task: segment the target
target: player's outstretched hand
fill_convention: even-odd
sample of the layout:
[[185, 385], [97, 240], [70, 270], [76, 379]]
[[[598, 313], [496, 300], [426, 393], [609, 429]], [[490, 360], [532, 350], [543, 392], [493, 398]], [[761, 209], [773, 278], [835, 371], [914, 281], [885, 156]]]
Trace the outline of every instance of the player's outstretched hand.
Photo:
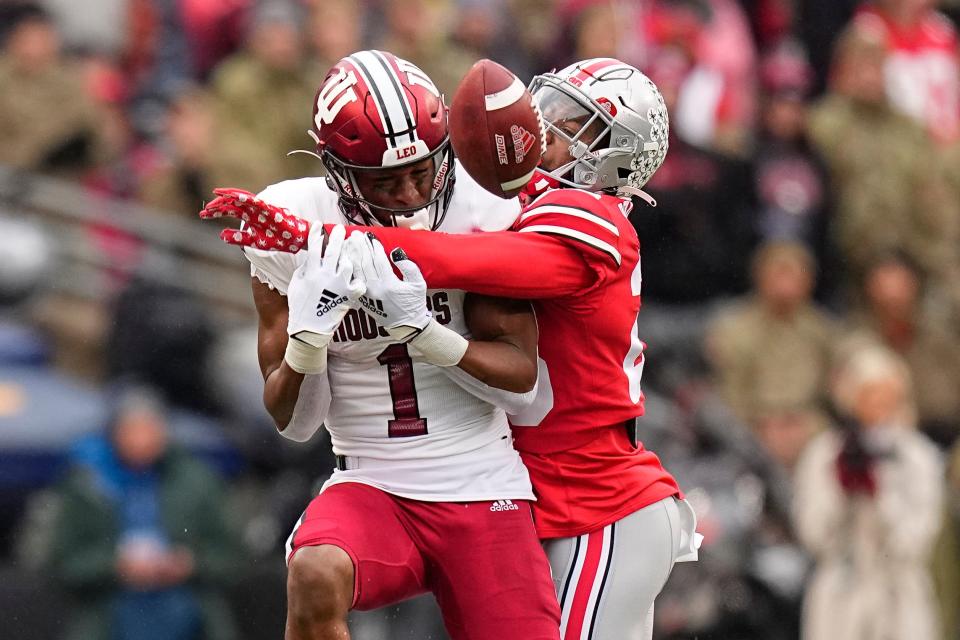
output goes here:
[[218, 188], [213, 191], [217, 197], [210, 201], [199, 214], [201, 219], [211, 219], [225, 217], [236, 218], [244, 222], [242, 229], [224, 229], [220, 234], [221, 239], [228, 244], [244, 247], [251, 247], [262, 250], [295, 253], [307, 248], [309, 223], [305, 220], [280, 207], [265, 202], [259, 199], [252, 193], [241, 189], [229, 188]]
[[[360, 300], [361, 305], [387, 330], [394, 339], [404, 342], [408, 341], [420, 333], [430, 321], [432, 316], [426, 305], [426, 283], [418, 266], [406, 256], [401, 248], [395, 248], [388, 257], [383, 245], [372, 235], [354, 231], [348, 239], [345, 252], [359, 268], [359, 273], [366, 283], [366, 294]], [[403, 276], [398, 277], [394, 268]]]

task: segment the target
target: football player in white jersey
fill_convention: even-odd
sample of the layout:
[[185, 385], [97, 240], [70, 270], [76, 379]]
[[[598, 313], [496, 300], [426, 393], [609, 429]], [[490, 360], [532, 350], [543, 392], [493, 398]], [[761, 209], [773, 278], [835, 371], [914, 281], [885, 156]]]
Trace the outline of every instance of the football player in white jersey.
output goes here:
[[[429, 290], [399, 255], [390, 262], [354, 264], [341, 226], [335, 227], [323, 250], [322, 224], [311, 225], [309, 249], [293, 254], [246, 249], [252, 268], [254, 298], [259, 317], [258, 353], [265, 380], [264, 402], [284, 437], [304, 441], [326, 422], [339, 466], [298, 522], [288, 541], [288, 640], [350, 637], [345, 620], [349, 609], [374, 609], [429, 591], [435, 594], [451, 638], [559, 638], [559, 612], [547, 560], [538, 542], [528, 502], [534, 498], [527, 472], [514, 448], [505, 412], [492, 403], [515, 409], [531, 396], [536, 380], [536, 324], [529, 304], [482, 297], [465, 298], [461, 290]], [[414, 65], [382, 51], [361, 51], [343, 59], [330, 70], [316, 96], [312, 134], [329, 177], [289, 181], [270, 186], [258, 197], [271, 205], [268, 216], [293, 211], [311, 223], [354, 223], [439, 229], [453, 233], [507, 229], [519, 214], [519, 204], [491, 196], [455, 165], [447, 136], [446, 107], [433, 82]], [[432, 311], [416, 327], [390, 325], [381, 318], [402, 315], [382, 305], [422, 305], [424, 295]], [[281, 237], [258, 237], [257, 247], [304, 242], [308, 229], [304, 226]], [[237, 217], [264, 216], [260, 208]], [[242, 233], [257, 233], [251, 224]]]

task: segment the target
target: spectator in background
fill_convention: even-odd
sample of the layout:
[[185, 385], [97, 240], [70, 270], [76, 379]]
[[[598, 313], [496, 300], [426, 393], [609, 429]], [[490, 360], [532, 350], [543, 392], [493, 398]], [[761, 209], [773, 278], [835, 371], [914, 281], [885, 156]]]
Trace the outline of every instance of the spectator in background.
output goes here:
[[[560, 30], [559, 22], [553, 0], [504, 0], [506, 10], [509, 16], [513, 48], [517, 57], [505, 65], [525, 81], [545, 69], [558, 68], [552, 49], [555, 43], [556, 35]], [[499, 55], [510, 55], [506, 50]]]
[[84, 62], [87, 83], [98, 110], [98, 143], [93, 166], [84, 178], [83, 183], [98, 195], [127, 199], [136, 197], [143, 179], [158, 168], [161, 157], [156, 147], [135, 126], [130, 114], [131, 100], [130, 89], [123, 74], [110, 60], [100, 57], [91, 57]]
[[850, 331], [845, 340], [847, 350], [866, 343], [883, 345], [903, 357], [914, 381], [918, 424], [923, 432], [944, 448], [948, 448], [960, 434], [960, 347], [954, 334], [938, 317], [923, 308], [924, 288], [922, 275], [909, 258], [902, 254], [892, 253], [881, 256], [872, 263], [865, 275], [862, 294], [864, 299], [863, 311], [852, 317]]
[[947, 280], [955, 267], [957, 248], [960, 244], [960, 215], [957, 204], [950, 196], [937, 155], [928, 136], [915, 122], [893, 109], [887, 101], [884, 80], [885, 59], [889, 48], [887, 34], [876, 26], [876, 20], [856, 20], [837, 42], [831, 90], [812, 110], [809, 124], [810, 138], [827, 163], [836, 197], [836, 211], [831, 237], [845, 259], [850, 283], [859, 280], [872, 257], [886, 251], [903, 250], [936, 281]]
[[889, 45], [889, 51], [884, 66], [885, 87], [888, 100], [895, 109], [911, 117], [927, 130], [940, 143], [950, 143], [960, 140], [960, 51], [955, 27], [950, 20], [936, 10], [938, 0], [874, 0], [869, 4], [864, 4], [857, 13], [856, 20], [868, 20], [885, 32]]
[[550, 64], [563, 67], [576, 61], [594, 58], [620, 58], [626, 40], [626, 30], [630, 25], [619, 16], [615, 3], [586, 0], [575, 1], [563, 3], [558, 12], [560, 19], [560, 27], [555, 44], [554, 61]]
[[451, 36], [454, 42], [463, 47], [468, 54], [476, 58], [492, 58], [510, 47], [504, 47], [498, 36], [505, 31], [508, 20], [503, 0], [455, 0], [451, 11], [452, 15]]
[[[697, 304], [720, 297], [742, 294], [749, 288], [749, 258], [755, 246], [752, 214], [756, 207], [749, 168], [746, 163], [690, 144], [676, 134], [671, 125], [668, 153], [663, 164], [645, 188], [660, 204], [631, 216], [643, 247], [644, 301], [671, 304]], [[673, 114], [689, 61], [680, 48], [661, 50], [647, 74], [660, 89], [669, 111]]]
[[717, 378], [721, 394], [737, 415], [748, 424], [769, 430], [784, 425], [782, 420], [805, 413], [819, 414], [823, 410], [835, 336], [834, 322], [812, 303], [811, 296], [816, 267], [811, 253], [802, 244], [780, 241], [761, 246], [754, 258], [754, 295], [718, 315], [708, 330], [707, 351]]
[[933, 574], [938, 593], [943, 622], [944, 637], [950, 639], [960, 637], [960, 442], [956, 442], [948, 453], [947, 468], [947, 492], [944, 531], [933, 559]]
[[802, 640], [883, 640], [887, 638], [939, 639], [935, 599], [927, 562], [941, 525], [944, 477], [941, 459], [934, 445], [912, 427], [910, 376], [900, 358], [883, 348], [868, 348], [853, 353], [839, 370], [834, 389], [837, 408], [845, 416], [846, 428], [825, 432], [812, 441], [801, 457], [795, 479], [794, 519], [799, 539], [815, 557], [816, 567], [804, 600]]
[[152, 138], [158, 133], [156, 123], [170, 98], [184, 85], [193, 81], [194, 70], [190, 43], [186, 32], [181, 0], [129, 0], [128, 5], [127, 37], [123, 57], [123, 63], [130, 87], [131, 101], [128, 110], [135, 128]]
[[[515, 0], [454, 0], [452, 10], [451, 40], [473, 59], [488, 58], [499, 62], [525, 81], [544, 69], [554, 67], [553, 63], [537, 65], [541, 56], [530, 49], [540, 35], [535, 31], [554, 18], [555, 9], [537, 6], [543, 4], [543, 0], [535, 2], [519, 2]], [[605, 40], [610, 40], [610, 33], [604, 33], [601, 37]], [[537, 11], [543, 11], [546, 15], [533, 16]]]
[[130, 280], [114, 302], [105, 348], [108, 379], [115, 381], [131, 378], [144, 381], [163, 393], [165, 399], [175, 406], [210, 413], [218, 411], [207, 369], [209, 356], [214, 344], [215, 330], [204, 303], [189, 291], [173, 285], [162, 284], [146, 275]]
[[70, 640], [231, 640], [237, 637], [233, 622], [218, 589], [234, 575], [235, 549], [226, 523], [221, 483], [208, 468], [170, 444], [163, 409], [152, 395], [142, 390], [126, 391], [118, 401], [115, 417], [107, 433], [78, 443], [66, 478], [58, 490], [60, 508], [54, 524], [51, 558], [54, 579], [72, 596], [75, 607], [64, 637]]
[[[826, 169], [818, 155], [810, 146], [806, 135], [807, 117], [807, 98], [812, 86], [813, 74], [801, 45], [796, 40], [788, 39], [782, 41], [764, 54], [760, 65], [761, 103], [761, 127], [753, 157], [754, 184], [758, 200], [758, 209], [754, 220], [760, 241], [791, 241], [803, 244], [811, 251], [822, 271], [831, 272], [827, 238], [829, 188]], [[821, 279], [821, 285], [827, 284], [827, 279]]]
[[287, 158], [287, 152], [312, 146], [302, 124], [310, 116], [309, 110], [319, 77], [307, 60], [302, 26], [305, 16], [294, 0], [266, 0], [255, 8], [245, 50], [224, 61], [214, 72], [212, 83], [216, 129], [216, 152], [218, 180], [221, 184], [235, 184], [256, 192], [268, 185], [286, 179], [315, 175], [318, 171], [318, 162], [301, 153]]
[[376, 39], [375, 48], [385, 50], [413, 63], [426, 73], [445, 96], [452, 96], [466, 72], [476, 60], [472, 54], [449, 38], [448, 31], [454, 8], [450, 0], [431, 2], [427, 0], [406, 0], [402, 2], [383, 0], [379, 5], [382, 9], [383, 31]]
[[62, 37], [66, 50], [87, 55], [102, 55], [115, 58], [121, 54], [123, 48], [129, 0], [85, 0], [82, 11], [77, 9], [76, 0], [40, 0], [40, 4], [53, 18]]
[[139, 196], [144, 203], [158, 209], [179, 214], [188, 219], [194, 219], [213, 189], [219, 184], [215, 171], [217, 142], [214, 137], [213, 110], [209, 94], [198, 88], [191, 88], [178, 95], [170, 106], [165, 117], [164, 137], [160, 142], [160, 148], [165, 154], [164, 160], [156, 170], [142, 181]]
[[763, 50], [775, 46], [785, 38], [789, 37], [796, 20], [796, 14], [799, 8], [795, 8], [793, 0], [739, 0], [739, 4], [742, 6], [750, 21], [755, 40]]
[[6, 33], [0, 61], [0, 118], [0, 163], [26, 170], [75, 174], [90, 163], [96, 138], [97, 114], [79, 71], [61, 57], [59, 35], [47, 14], [33, 4], [10, 4], [0, 8], [0, 20]]
[[[807, 406], [798, 407], [777, 407], [761, 410], [753, 421], [751, 428], [757, 440], [769, 457], [777, 463], [787, 475], [792, 473], [803, 451], [812, 438], [824, 429], [827, 423], [824, 418], [824, 413], [820, 409]], [[791, 528], [786, 526], [787, 531]]]
[[744, 157], [749, 154], [756, 113], [755, 81], [756, 69], [756, 52], [748, 21], [741, 7], [733, 0], [652, 0], [649, 10], [641, 13], [638, 28], [649, 47], [646, 63], [655, 65], [662, 49], [679, 48], [691, 61], [679, 89], [675, 108], [671, 110], [671, 130], [676, 129], [680, 138], [691, 144], [729, 155]]
[[[137, 99], [135, 105], [140, 112], [136, 119], [149, 127], [149, 118], [186, 85], [199, 80], [207, 81], [211, 71], [222, 59], [236, 51], [242, 43], [249, 6], [255, 0], [126, 0], [126, 39], [121, 58]], [[63, 3], [70, 0], [47, 0]]]
[[215, 67], [225, 58], [234, 53], [242, 46], [245, 33], [245, 27], [251, 5], [260, 0], [178, 0], [181, 18], [189, 48], [194, 78], [205, 82]]
[[361, 5], [354, 0], [313, 0], [309, 12], [307, 40], [312, 55], [315, 59], [314, 64], [317, 69], [327, 69], [333, 66], [338, 60], [362, 48], [363, 11]]
[[796, 15], [795, 31], [803, 42], [809, 54], [811, 63], [815, 74], [814, 95], [820, 95], [826, 87], [831, 65], [831, 57], [836, 39], [848, 24], [861, 0], [806, 0], [795, 4]]

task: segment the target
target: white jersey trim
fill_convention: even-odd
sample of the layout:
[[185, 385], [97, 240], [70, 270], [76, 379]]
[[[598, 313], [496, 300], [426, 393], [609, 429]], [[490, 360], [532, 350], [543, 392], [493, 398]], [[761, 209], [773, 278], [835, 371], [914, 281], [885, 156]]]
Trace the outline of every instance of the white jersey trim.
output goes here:
[[272, 290], [276, 291], [282, 296], [286, 297], [286, 291], [283, 289], [275, 282], [271, 278], [267, 273], [257, 266], [251, 263], [251, 276], [257, 279], [258, 281], [267, 286]]
[[598, 239], [588, 234], [565, 227], [552, 225], [532, 225], [520, 229], [519, 233], [532, 232], [561, 235], [573, 238], [598, 249], [610, 255], [619, 266], [622, 261], [622, 257], [618, 250], [608, 243]]
[[568, 206], [548, 204], [526, 209], [528, 210], [520, 216], [520, 222], [539, 215], [551, 213], [575, 217], [595, 224], [608, 231], [615, 236], [619, 237], [619, 231], [614, 224], [594, 214], [584, 210]]
[[442, 494], [426, 494], [418, 492], [405, 492], [392, 489], [387, 485], [378, 483], [368, 479], [357, 477], [337, 477], [339, 472], [337, 472], [323, 484], [320, 493], [337, 484], [353, 483], [366, 485], [398, 497], [425, 502], [484, 502], [504, 499], [521, 500], [536, 502], [536, 497], [532, 491], [504, 490], [470, 494], [458, 493]]

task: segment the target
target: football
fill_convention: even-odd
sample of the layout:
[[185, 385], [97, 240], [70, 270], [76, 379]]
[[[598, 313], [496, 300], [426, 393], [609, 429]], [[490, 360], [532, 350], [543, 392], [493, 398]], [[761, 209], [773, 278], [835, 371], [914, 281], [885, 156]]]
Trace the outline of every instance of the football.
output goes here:
[[523, 83], [510, 71], [491, 60], [483, 59], [473, 65], [461, 82], [452, 99], [449, 116], [451, 144], [458, 159], [470, 176], [489, 192], [506, 199], [516, 196], [532, 177], [545, 149], [545, 132], [540, 112]]

